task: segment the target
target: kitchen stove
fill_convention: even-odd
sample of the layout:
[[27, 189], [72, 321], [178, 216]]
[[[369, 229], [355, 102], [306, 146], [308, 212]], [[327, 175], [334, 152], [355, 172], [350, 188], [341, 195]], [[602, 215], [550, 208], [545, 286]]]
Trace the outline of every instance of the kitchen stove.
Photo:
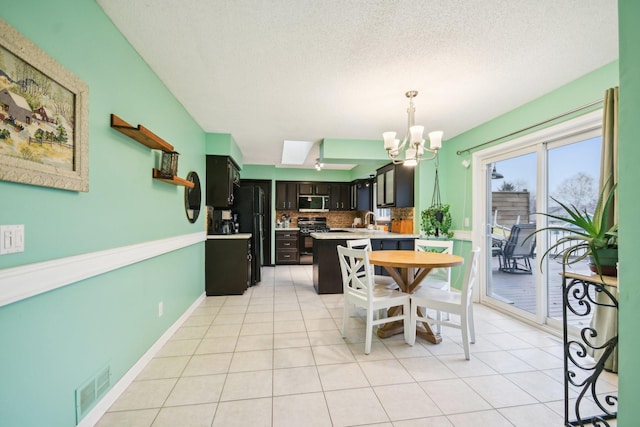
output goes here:
[[326, 217], [299, 217], [297, 223], [299, 230], [299, 259], [300, 264], [313, 264], [313, 239], [309, 234], [316, 232], [327, 232], [330, 230], [328, 226]]
[[313, 232], [328, 232], [329, 230], [326, 217], [299, 217], [297, 221], [298, 226], [300, 233], [305, 234], [309, 234]]

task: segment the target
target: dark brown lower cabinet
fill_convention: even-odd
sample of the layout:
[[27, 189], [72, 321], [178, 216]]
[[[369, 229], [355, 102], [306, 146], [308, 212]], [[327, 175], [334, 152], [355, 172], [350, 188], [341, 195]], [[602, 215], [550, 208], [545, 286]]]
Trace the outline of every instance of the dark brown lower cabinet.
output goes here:
[[206, 295], [210, 296], [229, 295], [242, 295], [249, 286], [251, 274], [251, 267], [250, 242], [249, 238], [236, 238], [220, 238], [208, 239], [205, 244], [205, 285]]
[[280, 265], [283, 264], [299, 264], [299, 244], [298, 246], [299, 235], [297, 231], [292, 231], [288, 230], [282, 231], [278, 230], [275, 232], [276, 252], [276, 264]]

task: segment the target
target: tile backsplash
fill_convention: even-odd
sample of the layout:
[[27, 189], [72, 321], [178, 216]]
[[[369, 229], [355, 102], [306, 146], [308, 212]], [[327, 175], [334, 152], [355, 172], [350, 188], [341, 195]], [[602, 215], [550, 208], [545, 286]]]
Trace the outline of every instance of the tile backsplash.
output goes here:
[[[282, 215], [288, 215], [290, 219], [290, 227], [297, 227], [297, 218], [300, 217], [320, 216], [328, 218], [327, 219], [328, 226], [332, 228], [344, 228], [351, 227], [356, 217], [362, 219], [363, 224], [366, 211], [331, 211], [323, 213], [303, 213], [291, 210], [276, 210], [276, 220], [282, 220]], [[414, 208], [391, 208], [391, 219], [400, 219], [413, 220], [414, 214]]]
[[276, 220], [282, 220], [282, 215], [289, 215], [291, 227], [297, 227], [297, 217], [308, 217], [317, 216], [326, 217], [328, 226], [332, 228], [342, 228], [351, 227], [356, 217], [361, 217], [361, 219], [366, 212], [352, 211], [332, 211], [321, 213], [302, 213], [297, 211], [285, 210], [276, 210]]

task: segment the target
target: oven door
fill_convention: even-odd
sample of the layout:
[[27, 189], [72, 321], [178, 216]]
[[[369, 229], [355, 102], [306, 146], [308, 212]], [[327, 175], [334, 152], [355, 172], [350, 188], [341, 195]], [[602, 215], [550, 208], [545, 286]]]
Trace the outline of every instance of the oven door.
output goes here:
[[310, 231], [302, 231], [302, 229], [299, 233], [299, 263], [302, 264], [308, 264], [308, 265], [313, 263], [313, 239], [310, 234]]

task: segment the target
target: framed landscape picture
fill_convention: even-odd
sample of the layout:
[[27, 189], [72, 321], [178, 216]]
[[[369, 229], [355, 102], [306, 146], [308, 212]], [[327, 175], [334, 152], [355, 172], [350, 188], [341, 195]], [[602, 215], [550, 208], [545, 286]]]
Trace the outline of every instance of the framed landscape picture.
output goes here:
[[0, 180], [50, 187], [74, 191], [88, 191], [88, 89], [87, 85], [0, 18]]

